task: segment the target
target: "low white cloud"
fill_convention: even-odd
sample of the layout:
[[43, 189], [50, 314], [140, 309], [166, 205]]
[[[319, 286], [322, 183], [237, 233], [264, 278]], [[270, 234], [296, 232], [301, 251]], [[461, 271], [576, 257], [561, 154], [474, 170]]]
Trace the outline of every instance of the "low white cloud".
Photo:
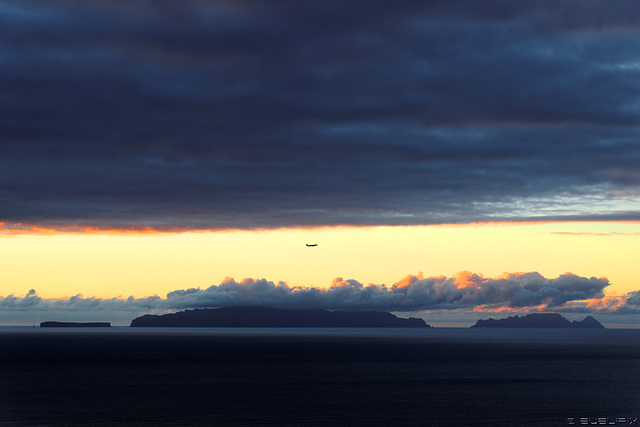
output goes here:
[[193, 289], [175, 291], [168, 294], [166, 302], [169, 308], [184, 308], [238, 305], [263, 305], [275, 307], [294, 307], [336, 309], [371, 309], [403, 311], [433, 309], [452, 309], [473, 308], [481, 305], [507, 307], [524, 307], [545, 305], [551, 308], [560, 306], [569, 301], [604, 297], [603, 289], [610, 284], [606, 278], [582, 277], [568, 273], [553, 279], [546, 279], [538, 273], [509, 273], [496, 278], [485, 278], [481, 275], [463, 271], [455, 277], [426, 277], [410, 275], [390, 286], [373, 284], [365, 285], [355, 280], [334, 279], [329, 288], [291, 287], [282, 282], [276, 283], [262, 279], [246, 279], [240, 282], [228, 278], [219, 285], [215, 285], [203, 290]]
[[522, 273], [508, 273], [491, 278], [469, 272], [460, 272], [455, 277], [410, 275], [389, 286], [382, 284], [364, 284], [352, 279], [335, 278], [328, 288], [290, 286], [283, 282], [249, 278], [239, 281], [229, 278], [206, 289], [192, 288], [170, 291], [165, 298], [155, 296], [140, 298], [113, 298], [107, 299], [77, 295], [67, 298], [41, 298], [33, 288], [23, 297], [12, 295], [0, 298], [0, 321], [4, 324], [36, 322], [46, 320], [110, 320], [123, 324], [140, 315], [196, 308], [231, 306], [266, 306], [280, 308], [308, 308], [393, 311], [398, 312], [413, 312], [429, 310], [442, 310], [454, 312], [551, 311], [582, 313], [640, 313], [640, 291], [630, 293], [623, 297], [605, 297], [603, 290], [611, 284], [606, 278], [582, 277], [568, 272], [550, 280], [536, 272]]

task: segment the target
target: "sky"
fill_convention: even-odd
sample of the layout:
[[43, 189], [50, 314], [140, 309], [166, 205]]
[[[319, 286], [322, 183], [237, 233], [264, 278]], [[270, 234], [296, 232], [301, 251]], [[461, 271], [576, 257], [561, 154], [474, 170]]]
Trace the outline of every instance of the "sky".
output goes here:
[[412, 1], [268, 1], [74, 1], [0, 0], [0, 324], [33, 324], [47, 320], [111, 321], [122, 326], [138, 315], [225, 305], [388, 310], [403, 316], [419, 316], [435, 326], [469, 326], [480, 318], [553, 311], [578, 320], [590, 314], [609, 327], [640, 327], [640, 181], [640, 4], [636, 1]]

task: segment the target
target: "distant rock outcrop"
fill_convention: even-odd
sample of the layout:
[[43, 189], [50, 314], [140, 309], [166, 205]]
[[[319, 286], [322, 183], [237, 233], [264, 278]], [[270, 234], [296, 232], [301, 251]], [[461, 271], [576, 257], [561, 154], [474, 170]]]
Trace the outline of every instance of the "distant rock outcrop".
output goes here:
[[571, 322], [557, 313], [535, 313], [520, 317], [519, 315], [497, 320], [492, 318], [485, 320], [478, 320], [472, 327], [477, 327], [524, 328], [605, 328], [597, 320], [590, 316], [579, 322], [575, 321]]
[[40, 327], [111, 327], [111, 324], [108, 322], [66, 322], [50, 321], [40, 322]]
[[131, 327], [304, 327], [308, 328], [319, 327], [330, 327], [343, 328], [347, 327], [362, 328], [426, 328], [430, 327], [424, 320], [416, 318], [404, 319], [387, 312], [330, 311], [318, 309], [280, 309], [261, 307], [224, 307], [215, 309], [197, 309], [162, 315], [145, 315], [132, 320]]
[[572, 321], [571, 327], [576, 328], [606, 328], [594, 318], [592, 316], [588, 316], [580, 322], [576, 321]]

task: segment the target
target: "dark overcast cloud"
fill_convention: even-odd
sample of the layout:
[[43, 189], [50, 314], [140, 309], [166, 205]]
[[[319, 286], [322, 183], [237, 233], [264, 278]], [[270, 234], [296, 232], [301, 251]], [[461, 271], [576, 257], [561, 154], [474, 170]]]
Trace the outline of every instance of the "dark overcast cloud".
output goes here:
[[541, 3], [536, 1], [383, 2], [375, 1], [180, 1], [0, 1], [0, 221], [25, 223], [253, 228], [304, 225], [361, 224], [416, 224], [529, 218], [639, 218], [640, 176], [640, 3], [635, 0], [608, 2], [582, 0]]

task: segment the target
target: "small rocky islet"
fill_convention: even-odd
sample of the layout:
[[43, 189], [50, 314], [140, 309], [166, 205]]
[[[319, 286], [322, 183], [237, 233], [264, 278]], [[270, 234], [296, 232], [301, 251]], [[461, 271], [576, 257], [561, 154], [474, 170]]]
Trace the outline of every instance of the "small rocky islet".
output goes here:
[[484, 320], [478, 320], [471, 328], [489, 328], [493, 327], [506, 328], [577, 328], [584, 329], [586, 328], [601, 329], [605, 327], [590, 315], [581, 321], [570, 321], [557, 313], [534, 313], [529, 315], [521, 316], [517, 315], [498, 320], [491, 318]]

